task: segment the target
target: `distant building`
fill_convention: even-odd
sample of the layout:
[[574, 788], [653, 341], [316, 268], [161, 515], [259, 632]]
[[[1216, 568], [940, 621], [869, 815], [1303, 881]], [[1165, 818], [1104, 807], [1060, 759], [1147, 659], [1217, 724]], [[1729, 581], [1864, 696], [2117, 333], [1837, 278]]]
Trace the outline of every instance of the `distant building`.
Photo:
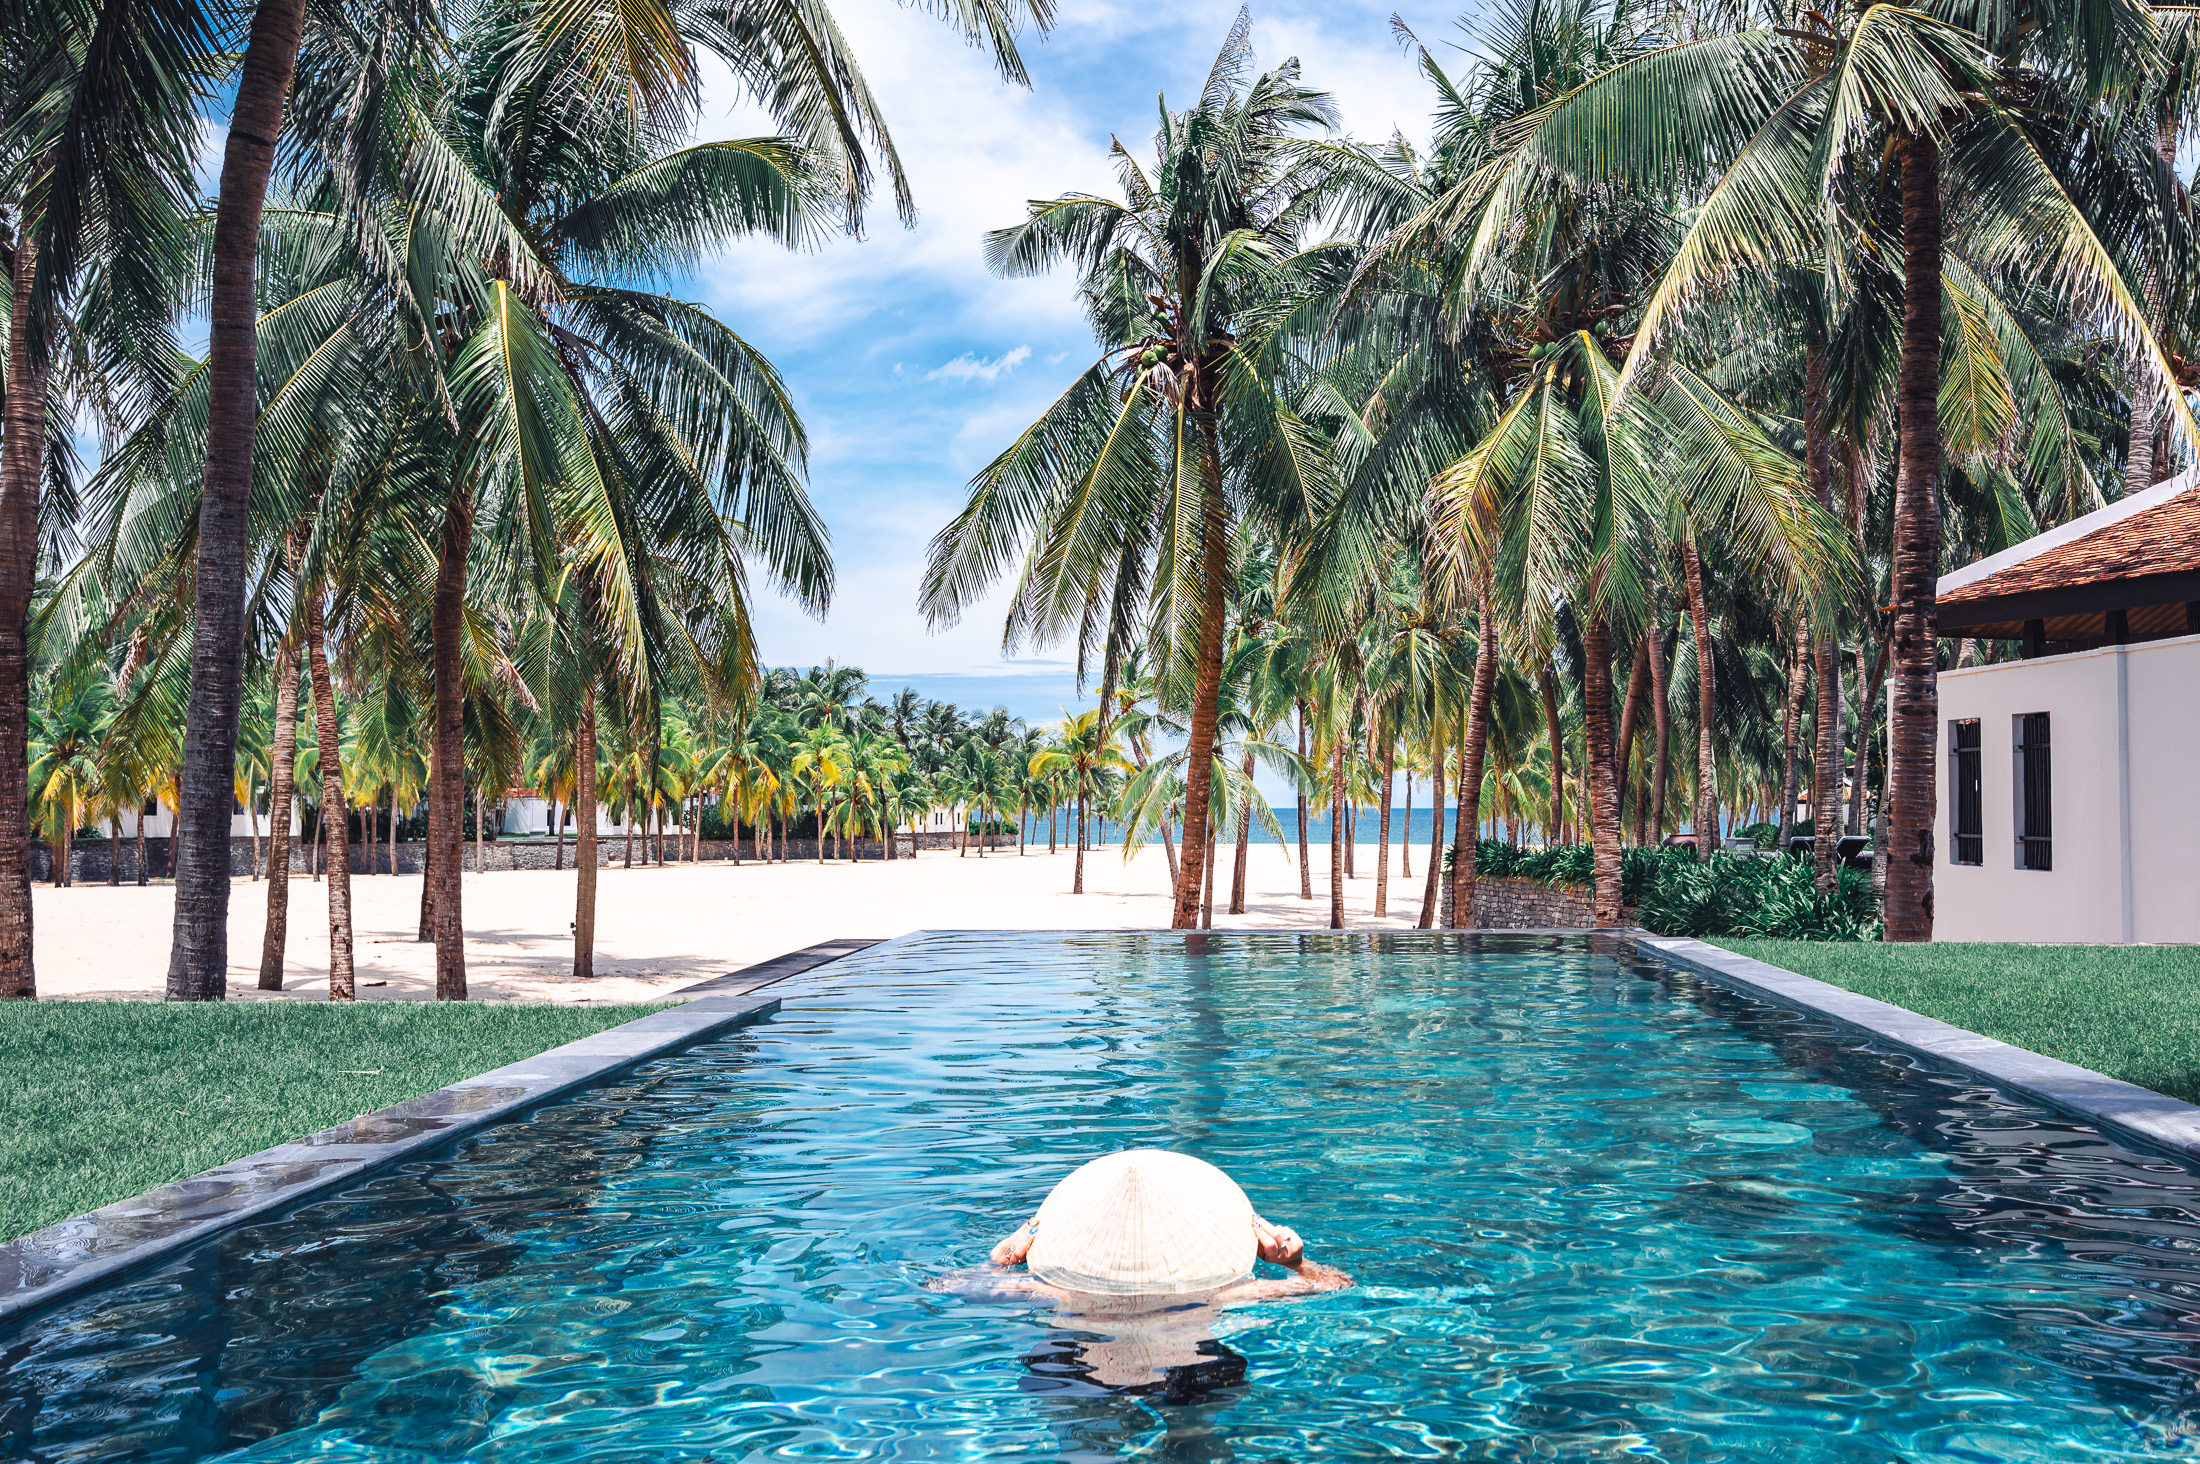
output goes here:
[[[147, 799], [141, 810], [122, 809], [117, 815], [125, 839], [135, 839], [141, 819], [147, 839], [166, 839], [174, 833], [176, 814], [158, 799]], [[246, 810], [243, 804], [233, 798], [230, 833], [233, 838], [266, 837], [271, 831], [270, 814], [263, 791], [257, 813], [256, 831], [253, 815]], [[290, 833], [296, 837], [301, 831], [299, 804], [294, 800], [291, 808]]]
[[1945, 671], [1939, 678], [1941, 808], [1936, 828], [1935, 939], [1951, 941], [2200, 942], [2200, 755], [2200, 473], [2188, 473], [1980, 561], [1939, 581], [1939, 632], [2008, 643], [2022, 659]]
[[[498, 821], [499, 833], [515, 836], [553, 837], [548, 800], [532, 789], [508, 790]], [[623, 805], [616, 808], [599, 800], [596, 810], [598, 837], [624, 836], [627, 831]], [[577, 831], [570, 806], [560, 802], [559, 813], [569, 838]], [[663, 831], [668, 834], [686, 833], [685, 826], [669, 816]], [[654, 823], [645, 818], [636, 825], [637, 832], [655, 829]]]

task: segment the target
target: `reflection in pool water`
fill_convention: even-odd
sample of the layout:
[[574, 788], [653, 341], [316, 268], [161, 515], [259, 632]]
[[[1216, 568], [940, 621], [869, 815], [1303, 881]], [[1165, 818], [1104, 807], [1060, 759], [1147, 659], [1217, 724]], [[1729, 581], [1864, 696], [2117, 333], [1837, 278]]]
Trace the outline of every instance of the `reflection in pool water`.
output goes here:
[[[2200, 1178], [2039, 1107], [1636, 959], [1626, 946], [1507, 937], [951, 935], [890, 944], [789, 985], [782, 1015], [507, 1126], [0, 1333], [0, 1458], [60, 1460], [689, 1461], [772, 1458], [1272, 1460], [1317, 1456], [1583, 1460], [2034, 1461], [2200, 1459]], [[1364, 1285], [1224, 1317], [1174, 1386], [1129, 1394], [1097, 1378], [1088, 1351], [1110, 1340], [1040, 1308], [939, 1294], [925, 1283], [975, 1260], [1077, 1160], [1139, 1144], [1186, 1149], [1220, 1165]]]

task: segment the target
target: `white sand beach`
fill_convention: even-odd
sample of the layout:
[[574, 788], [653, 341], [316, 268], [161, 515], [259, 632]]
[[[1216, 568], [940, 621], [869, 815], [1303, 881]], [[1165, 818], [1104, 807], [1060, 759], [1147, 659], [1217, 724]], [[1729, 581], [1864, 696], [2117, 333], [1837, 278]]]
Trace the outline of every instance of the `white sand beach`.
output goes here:
[[[888, 937], [923, 928], [1155, 928], [1168, 924], [1167, 871], [1161, 849], [1150, 846], [1126, 862], [1114, 848], [1087, 854], [1086, 895], [1071, 896], [1072, 854], [1020, 856], [1011, 848], [984, 857], [937, 850], [897, 861], [607, 868], [600, 874], [597, 978], [579, 983], [570, 974], [575, 873], [539, 871], [466, 873], [464, 895], [470, 994], [487, 1000], [646, 1001], [747, 964], [834, 937]], [[87, 883], [64, 889], [36, 887], [35, 952], [39, 992], [48, 997], [157, 999], [163, 991], [173, 914], [172, 887]], [[362, 1000], [421, 1000], [433, 994], [433, 947], [415, 940], [420, 894], [419, 876], [353, 876], [356, 965]], [[1223, 847], [1216, 902], [1218, 928], [1318, 928], [1327, 922], [1327, 850], [1315, 849], [1315, 899], [1300, 900], [1294, 850], [1257, 844], [1250, 850], [1247, 913], [1225, 916], [1232, 849]], [[292, 876], [285, 998], [325, 1000], [327, 980], [326, 884]], [[1412, 850], [1412, 879], [1401, 880], [1394, 846], [1388, 920], [1373, 919], [1375, 846], [1365, 843], [1354, 854], [1359, 876], [1347, 882], [1348, 925], [1408, 929], [1418, 917], [1428, 849]], [[230, 922], [231, 997], [273, 998], [256, 987], [266, 903], [266, 884], [243, 878], [234, 881]]]

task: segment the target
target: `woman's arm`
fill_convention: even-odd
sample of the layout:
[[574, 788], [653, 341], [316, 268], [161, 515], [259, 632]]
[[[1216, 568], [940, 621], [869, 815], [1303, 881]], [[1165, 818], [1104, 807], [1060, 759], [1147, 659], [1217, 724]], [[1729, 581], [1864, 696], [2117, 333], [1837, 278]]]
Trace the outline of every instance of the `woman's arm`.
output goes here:
[[925, 1283], [925, 1290], [953, 1293], [980, 1301], [1010, 1301], [1030, 1299], [1059, 1300], [1058, 1290], [1024, 1272], [1004, 1269], [989, 1264], [945, 1273]]
[[1026, 1258], [1035, 1240], [1039, 1221], [1034, 1215], [994, 1246], [989, 1254], [989, 1262], [996, 1266], [1008, 1266], [1022, 1263]]
[[1292, 1298], [1346, 1287], [1355, 1283], [1344, 1271], [1305, 1260], [1303, 1239], [1291, 1227], [1275, 1225], [1256, 1214], [1253, 1223], [1259, 1257], [1292, 1270], [1292, 1276], [1270, 1280], [1249, 1278], [1219, 1292], [1214, 1300], [1221, 1305]]
[[1354, 1284], [1352, 1276], [1336, 1268], [1309, 1261], [1303, 1261], [1290, 1276], [1274, 1279], [1249, 1278], [1215, 1294], [1214, 1303], [1221, 1306], [1295, 1298], [1348, 1287]]

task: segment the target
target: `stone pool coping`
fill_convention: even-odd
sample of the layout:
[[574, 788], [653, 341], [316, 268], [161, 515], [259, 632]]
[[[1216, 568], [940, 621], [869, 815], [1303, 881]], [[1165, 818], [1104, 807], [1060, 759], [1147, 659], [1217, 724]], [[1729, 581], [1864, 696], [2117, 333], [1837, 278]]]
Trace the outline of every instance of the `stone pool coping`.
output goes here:
[[497, 1123], [615, 1072], [775, 1013], [780, 999], [755, 995], [757, 989], [882, 943], [871, 939], [843, 939], [824, 942], [679, 989], [683, 1004], [626, 1023], [62, 1222], [0, 1246], [0, 1323], [40, 1309], [221, 1232], [299, 1202], [379, 1168]]
[[1638, 946], [1671, 964], [1740, 988], [1750, 995], [1817, 1015], [1943, 1064], [1954, 1066], [2151, 1145], [2185, 1157], [2200, 1157], [2200, 1107], [2080, 1066], [2046, 1056], [1693, 939], [1663, 937], [1639, 930], [1632, 932]]

